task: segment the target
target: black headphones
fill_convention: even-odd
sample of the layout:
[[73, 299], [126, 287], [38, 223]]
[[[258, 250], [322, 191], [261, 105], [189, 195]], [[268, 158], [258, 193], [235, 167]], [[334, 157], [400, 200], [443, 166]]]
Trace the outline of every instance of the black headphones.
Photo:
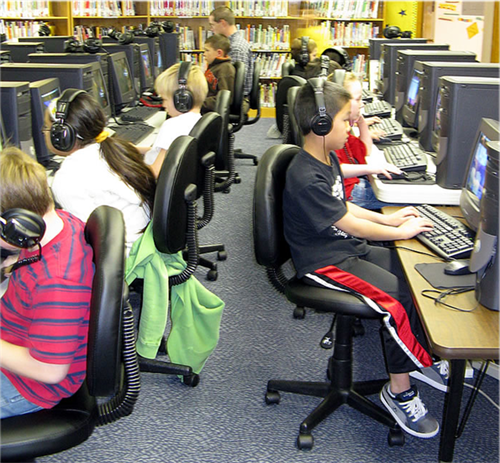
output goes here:
[[324, 55], [320, 57], [320, 77], [327, 77], [329, 73], [330, 62], [330, 58], [328, 56]]
[[14, 246], [21, 248], [29, 248], [38, 244], [42, 239], [46, 229], [46, 225], [42, 217], [35, 213], [25, 209], [17, 208], [6, 210], [0, 217], [0, 237], [6, 242]]
[[308, 79], [308, 83], [313, 89], [316, 106], [316, 113], [312, 118], [310, 122], [311, 129], [313, 133], [319, 136], [326, 136], [332, 130], [333, 124], [331, 116], [327, 113], [324, 96], [324, 84], [327, 80], [320, 77]]
[[123, 44], [124, 45], [132, 43], [134, 40], [134, 33], [129, 31], [121, 32], [117, 31], [117, 30], [113, 28], [108, 31], [108, 36], [118, 41], [119, 44]]
[[180, 63], [178, 75], [178, 84], [179, 88], [174, 92], [173, 96], [174, 106], [176, 110], [182, 113], [189, 112], [193, 107], [193, 96], [191, 92], [187, 89], [187, 84], [189, 73], [191, 68], [192, 62], [188, 61], [182, 61]]
[[299, 57], [299, 62], [302, 66], [306, 66], [309, 62], [310, 57], [308, 49], [309, 37], [307, 36], [302, 36], [301, 39], [301, 49]]
[[149, 37], [157, 37], [160, 33], [160, 27], [161, 27], [158, 23], [154, 22], [151, 22], [148, 27], [144, 30], [145, 35]]
[[411, 38], [413, 32], [411, 31], [401, 31], [401, 29], [397, 26], [392, 26], [388, 25], [384, 28], [383, 33], [384, 37], [389, 39], [400, 38]]
[[169, 33], [170, 33], [174, 32], [175, 28], [175, 24], [172, 21], [168, 20], [163, 22], [162, 21], [161, 25], [163, 28], [164, 32]]
[[78, 40], [73, 37], [64, 42], [64, 52], [69, 53], [79, 53], [83, 51], [82, 45]]
[[84, 52], [94, 54], [100, 51], [102, 47], [102, 40], [96, 38], [90, 37], [85, 40], [83, 46], [83, 50]]
[[344, 69], [350, 71], [352, 68], [352, 63], [349, 55], [343, 47], [337, 46], [328, 48], [323, 51], [322, 55], [326, 55], [330, 57], [330, 59], [336, 61]]
[[51, 31], [49, 27], [46, 23], [42, 23], [39, 28], [38, 33], [39, 36], [49, 36], [51, 35]]
[[68, 114], [70, 104], [79, 94], [86, 93], [85, 90], [69, 88], [63, 91], [61, 96], [57, 101], [56, 114], [55, 116], [56, 120], [51, 127], [50, 138], [52, 146], [56, 149], [63, 152], [68, 152], [72, 150], [78, 136], [75, 129], [69, 124], [66, 121]]

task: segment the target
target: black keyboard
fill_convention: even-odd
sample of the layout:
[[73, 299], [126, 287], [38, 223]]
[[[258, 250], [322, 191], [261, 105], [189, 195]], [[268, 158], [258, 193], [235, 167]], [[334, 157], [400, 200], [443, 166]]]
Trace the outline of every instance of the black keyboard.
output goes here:
[[139, 143], [141, 141], [154, 130], [154, 127], [146, 124], [135, 123], [135, 124], [116, 126], [110, 126], [109, 128], [115, 132], [114, 136], [116, 136], [120, 138], [135, 144]]
[[460, 259], [467, 258], [471, 255], [474, 245], [474, 233], [460, 221], [446, 213], [438, 210], [432, 206], [428, 205], [420, 205], [416, 207], [422, 217], [427, 218], [433, 222], [434, 226], [433, 231], [420, 233], [416, 238], [438, 255], [446, 259]]
[[396, 166], [401, 170], [405, 172], [425, 172], [427, 169], [427, 158], [424, 152], [419, 148], [410, 144], [400, 144], [385, 148], [383, 150], [386, 161]]
[[159, 111], [159, 108], [156, 108], [144, 106], [137, 106], [125, 112], [121, 115], [121, 121], [136, 122], [144, 121], [154, 115]]
[[363, 89], [362, 92], [362, 100], [366, 103], [371, 103], [374, 99], [374, 94], [371, 92], [365, 89]]
[[363, 109], [364, 113], [362, 114], [366, 117], [378, 116], [379, 117], [390, 117], [392, 114], [392, 106], [387, 102], [383, 100], [378, 100], [380, 101], [375, 101], [371, 103], [366, 104]]
[[390, 118], [385, 118], [379, 123], [374, 124], [369, 127], [369, 130], [373, 131], [376, 130], [381, 130], [385, 132], [384, 138], [388, 138], [392, 140], [401, 140], [403, 133], [403, 129], [400, 123], [394, 119]]

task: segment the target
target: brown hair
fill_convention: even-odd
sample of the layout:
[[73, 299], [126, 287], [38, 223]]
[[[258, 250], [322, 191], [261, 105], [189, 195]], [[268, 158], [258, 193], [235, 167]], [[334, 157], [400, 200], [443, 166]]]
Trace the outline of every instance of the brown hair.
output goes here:
[[206, 39], [205, 41], [205, 45], [210, 45], [214, 50], [218, 50], [219, 49], [223, 51], [225, 56], [227, 56], [230, 50], [230, 43], [229, 39], [225, 36], [221, 34], [214, 34]]
[[23, 208], [42, 216], [46, 214], [54, 205], [52, 195], [47, 180], [47, 175], [43, 166], [15, 146], [9, 146], [0, 152], [0, 179], [2, 188], [0, 199], [0, 210], [3, 212], [9, 209], [16, 208]]
[[[143, 158], [134, 145], [117, 137], [109, 137], [100, 143], [100, 152], [112, 171], [118, 175], [122, 181], [134, 190], [141, 199], [148, 212], [152, 214], [156, 183], [155, 178], [149, 167], [144, 163]], [[95, 142], [96, 137], [104, 130], [107, 122], [106, 117], [98, 103], [87, 92], [77, 96], [70, 104], [66, 122], [72, 126], [80, 138], [77, 141], [79, 147], [83, 147]]]
[[235, 17], [234, 13], [231, 9], [226, 6], [222, 6], [215, 8], [210, 14], [214, 19], [214, 21], [218, 23], [222, 20], [226, 20], [227, 24], [231, 26], [235, 24]]

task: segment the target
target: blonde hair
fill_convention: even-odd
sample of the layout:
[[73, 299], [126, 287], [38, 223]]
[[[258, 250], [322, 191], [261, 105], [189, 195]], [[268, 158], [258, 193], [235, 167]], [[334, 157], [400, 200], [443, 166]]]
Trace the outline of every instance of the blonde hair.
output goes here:
[[[208, 85], [204, 73], [198, 65], [192, 65], [190, 69], [187, 81], [187, 90], [189, 90], [193, 96], [193, 107], [201, 107], [207, 96], [208, 92]], [[170, 67], [158, 76], [155, 82], [155, 90], [161, 97], [171, 99], [175, 91], [179, 89], [178, 76], [180, 65], [179, 63]]]
[[344, 86], [345, 87], [355, 82], [359, 82], [359, 79], [355, 73], [351, 72], [346, 72], [343, 84]]
[[44, 167], [22, 151], [16, 147], [10, 146], [0, 152], [0, 180], [2, 188], [0, 202], [0, 210], [3, 212], [9, 209], [16, 208], [23, 208], [42, 216], [46, 214], [54, 205], [52, 195], [47, 180], [47, 175]]

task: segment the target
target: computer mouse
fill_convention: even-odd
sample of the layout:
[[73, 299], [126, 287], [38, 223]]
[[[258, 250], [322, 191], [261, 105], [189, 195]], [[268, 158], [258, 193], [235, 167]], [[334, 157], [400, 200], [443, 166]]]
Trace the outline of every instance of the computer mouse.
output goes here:
[[469, 260], [452, 260], [445, 265], [444, 269], [444, 273], [448, 275], [466, 275], [472, 273], [469, 269]]
[[394, 180], [403, 179], [407, 180], [408, 178], [409, 177], [407, 172], [403, 171], [402, 172], [401, 174], [397, 174], [393, 173], [390, 174], [392, 178], [391, 179], [387, 178], [384, 174], [378, 174], [377, 177], [381, 180]]
[[382, 136], [377, 139], [373, 139], [374, 143], [384, 143], [389, 144], [387, 143], [391, 143], [394, 141], [390, 138], [388, 137], [384, 137]]

